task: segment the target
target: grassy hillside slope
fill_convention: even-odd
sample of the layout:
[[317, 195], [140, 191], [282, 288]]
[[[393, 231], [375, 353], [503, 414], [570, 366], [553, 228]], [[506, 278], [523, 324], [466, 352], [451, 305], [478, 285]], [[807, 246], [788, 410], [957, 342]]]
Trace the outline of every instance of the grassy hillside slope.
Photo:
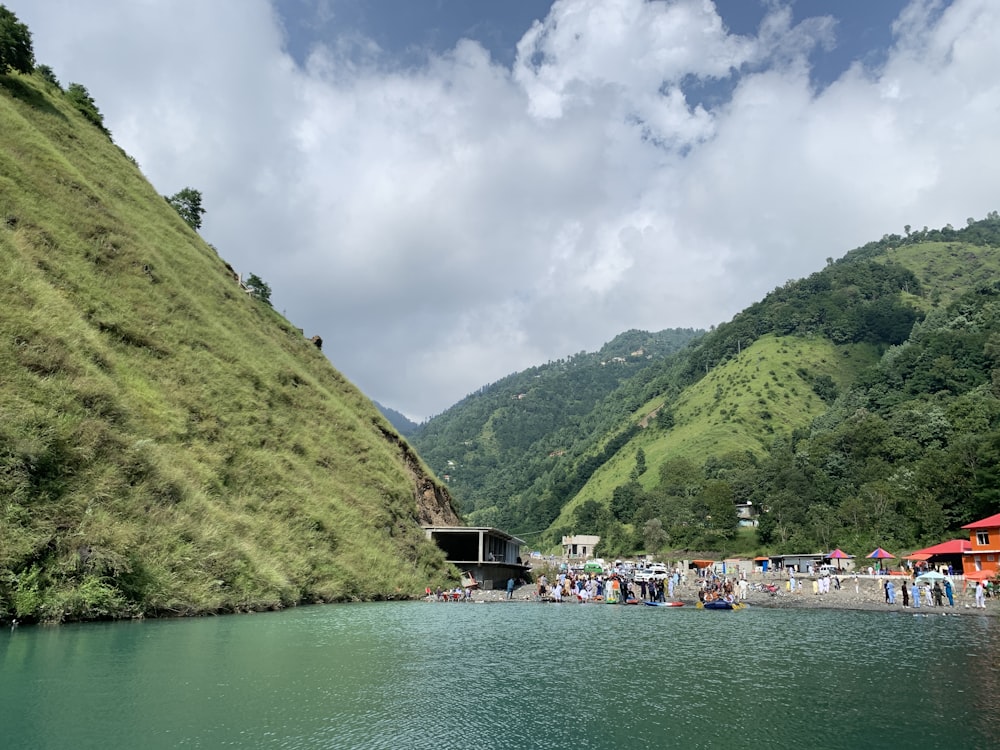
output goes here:
[[[690, 386], [669, 404], [658, 398], [646, 404], [633, 415], [634, 423], [646, 426], [608, 462], [603, 465], [564, 509], [553, 525], [557, 527], [572, 526], [574, 509], [591, 499], [606, 504], [615, 488], [628, 482], [635, 465], [635, 453], [641, 449], [649, 466], [658, 467], [670, 459], [685, 458], [700, 466], [706, 457], [747, 452], [762, 456], [776, 434], [790, 434], [794, 429], [806, 427], [828, 407], [812, 386], [817, 376], [827, 375], [839, 389], [849, 386], [861, 371], [877, 362], [877, 351], [869, 345], [835, 345], [823, 338], [776, 337], [768, 334]], [[655, 417], [662, 408], [671, 410], [674, 424], [669, 430], [659, 429]], [[648, 491], [660, 480], [657, 471], [643, 472], [638, 481]]]
[[411, 595], [446, 573], [442, 556], [423, 536], [417, 522], [457, 521], [448, 496], [367, 398], [341, 376], [300, 332], [266, 305], [246, 296], [225, 264], [153, 189], [133, 162], [68, 104], [59, 88], [25, 76], [0, 76], [0, 475], [0, 615], [45, 620], [210, 612], [285, 606], [301, 602]]

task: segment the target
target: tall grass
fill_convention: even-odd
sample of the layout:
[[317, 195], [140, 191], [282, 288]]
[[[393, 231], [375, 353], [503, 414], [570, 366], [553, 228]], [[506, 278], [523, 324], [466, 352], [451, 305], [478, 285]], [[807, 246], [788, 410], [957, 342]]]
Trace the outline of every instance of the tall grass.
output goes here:
[[0, 77], [0, 455], [0, 616], [53, 620], [231, 611], [288, 606], [303, 602], [411, 596], [450, 573], [442, 556], [418, 528], [415, 480], [390, 425], [293, 325], [240, 290], [220, 257], [191, 230], [145, 179], [136, 166], [55, 92], [30, 77], [16, 76], [19, 96], [10, 96], [13, 77]]

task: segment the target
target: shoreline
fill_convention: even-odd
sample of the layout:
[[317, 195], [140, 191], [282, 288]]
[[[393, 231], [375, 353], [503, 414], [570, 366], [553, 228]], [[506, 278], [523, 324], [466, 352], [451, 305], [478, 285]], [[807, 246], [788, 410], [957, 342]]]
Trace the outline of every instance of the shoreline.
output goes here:
[[[744, 603], [752, 607], [779, 609], [814, 610], [818, 609], [934, 615], [968, 615], [1000, 617], [1000, 606], [996, 598], [987, 598], [985, 609], [975, 607], [973, 588], [963, 590], [964, 581], [954, 582], [954, 606], [949, 606], [946, 599], [943, 607], [928, 606], [926, 596], [921, 596], [921, 607], [904, 607], [897, 587], [902, 577], [894, 576], [890, 579], [897, 584], [896, 604], [886, 604], [882, 586], [886, 576], [858, 575], [856, 591], [854, 575], [842, 577], [840, 589], [831, 588], [830, 592], [822, 594], [813, 592], [813, 583], [818, 578], [806, 576], [796, 576], [799, 591], [792, 593], [787, 590], [788, 577], [757, 573], [748, 577], [748, 582], [775, 584], [780, 588], [776, 595], [757, 591], [749, 591]], [[549, 603], [535, 596], [536, 584], [526, 584], [516, 588], [512, 599], [508, 600], [506, 590], [472, 591], [472, 601], [478, 603], [516, 602], [521, 603]], [[697, 579], [690, 577], [678, 587], [674, 600], [682, 601], [687, 607], [695, 608], [698, 601]], [[574, 598], [562, 601], [568, 605], [581, 603]], [[914, 582], [907, 578], [908, 588]], [[589, 606], [604, 602], [588, 602]]]

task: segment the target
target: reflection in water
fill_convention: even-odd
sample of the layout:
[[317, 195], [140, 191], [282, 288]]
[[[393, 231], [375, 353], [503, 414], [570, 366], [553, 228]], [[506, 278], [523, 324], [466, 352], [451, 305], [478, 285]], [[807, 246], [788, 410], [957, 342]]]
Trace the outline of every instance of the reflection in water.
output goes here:
[[24, 629], [0, 636], [0, 688], [5, 746], [51, 748], [74, 746], [350, 748], [491, 748], [830, 747], [1000, 747], [995, 718], [1000, 712], [1000, 623], [985, 617], [751, 609], [740, 612], [592, 605], [386, 603], [303, 608], [286, 612], [218, 618]]

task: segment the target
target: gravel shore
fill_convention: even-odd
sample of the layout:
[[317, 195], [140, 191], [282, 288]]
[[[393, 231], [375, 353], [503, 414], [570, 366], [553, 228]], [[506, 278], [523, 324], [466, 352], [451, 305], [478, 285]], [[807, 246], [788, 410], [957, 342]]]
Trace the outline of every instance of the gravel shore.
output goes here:
[[[965, 589], [963, 580], [954, 580], [954, 607], [948, 607], [946, 598], [944, 607], [929, 606], [926, 593], [921, 596], [921, 607], [917, 609], [903, 607], [900, 586], [901, 576], [892, 576], [896, 591], [896, 604], [886, 604], [883, 584], [886, 579], [882, 576], [847, 575], [840, 578], [841, 586], [839, 590], [832, 586], [829, 593], [817, 594], [813, 585], [815, 579], [808, 576], [796, 577], [798, 591], [790, 593], [787, 586], [788, 578], [769, 574], [754, 574], [748, 579], [751, 584], [764, 583], [777, 585], [779, 590], [776, 595], [755, 591], [749, 591], [746, 601], [750, 606], [793, 609], [835, 609], [888, 612], [892, 611], [928, 614], [964, 614], [1000, 617], [1000, 604], [996, 598], [987, 598], [985, 610], [974, 607], [974, 585]], [[689, 575], [678, 589], [676, 598], [693, 607], [698, 601], [696, 579]], [[508, 602], [506, 591], [476, 591], [471, 595], [474, 602]], [[514, 592], [513, 602], [538, 602], [535, 583], [518, 587]], [[906, 579], [908, 588], [912, 585], [912, 579]], [[575, 598], [568, 602], [576, 603]]]

